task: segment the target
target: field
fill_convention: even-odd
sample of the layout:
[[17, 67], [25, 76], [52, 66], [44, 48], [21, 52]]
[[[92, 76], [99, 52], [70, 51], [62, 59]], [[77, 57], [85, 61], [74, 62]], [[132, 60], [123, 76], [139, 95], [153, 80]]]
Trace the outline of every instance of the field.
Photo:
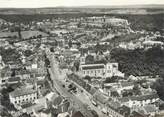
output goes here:
[[[38, 35], [42, 35], [42, 37], [49, 36], [47, 34], [39, 31], [23, 31], [21, 32], [22, 38], [23, 39], [27, 39], [31, 37], [37, 37]], [[17, 39], [18, 35], [18, 32], [0, 32], [0, 38], [9, 37], [16, 37]]]

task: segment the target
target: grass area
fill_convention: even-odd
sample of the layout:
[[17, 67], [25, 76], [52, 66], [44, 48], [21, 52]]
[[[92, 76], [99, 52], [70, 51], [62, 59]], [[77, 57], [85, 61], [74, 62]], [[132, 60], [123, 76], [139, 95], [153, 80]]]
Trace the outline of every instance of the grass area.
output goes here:
[[[42, 35], [42, 37], [48, 36], [49, 35], [43, 32], [37, 31], [21, 31], [22, 39], [27, 39], [32, 37], [36, 37], [40, 35]], [[18, 32], [0, 32], [0, 37], [3, 37], [1, 38], [6, 37], [18, 38]]]

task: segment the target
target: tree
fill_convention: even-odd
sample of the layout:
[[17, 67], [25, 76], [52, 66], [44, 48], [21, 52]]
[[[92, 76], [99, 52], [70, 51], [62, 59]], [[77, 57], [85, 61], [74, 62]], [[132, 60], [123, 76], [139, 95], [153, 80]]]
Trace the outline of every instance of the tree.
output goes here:
[[95, 47], [96, 53], [101, 50], [101, 45], [97, 42], [96, 46]]
[[73, 89], [73, 85], [71, 84], [67, 87], [71, 89], [72, 87]]
[[122, 79], [122, 77], [114, 76], [110, 77], [107, 77], [104, 82], [105, 83], [112, 83], [118, 81], [120, 79]]
[[42, 36], [40, 33], [38, 36], [37, 34], [37, 38], [40, 38], [41, 40]]
[[77, 27], [80, 28], [81, 26], [81, 22], [78, 22]]
[[111, 78], [107, 77], [104, 82], [105, 83], [111, 83]]
[[12, 70], [11, 77], [15, 77], [16, 73], [15, 74], [15, 70]]
[[160, 75], [161, 79], [159, 79], [153, 84], [152, 88], [154, 88], [157, 92], [158, 96], [159, 94], [160, 99], [164, 100], [164, 74], [162, 71]]
[[54, 52], [54, 48], [52, 46], [50, 49], [51, 52]]
[[72, 46], [72, 41], [70, 39], [68, 43], [69, 48], [73, 47]]
[[15, 29], [18, 33], [19, 40], [20, 39], [22, 38], [21, 31], [21, 27], [20, 26], [16, 26]]
[[65, 85], [62, 85], [63, 88], [65, 88]]
[[139, 86], [140, 85], [135, 85], [133, 88], [133, 93], [136, 95], [140, 95], [141, 93]]
[[91, 110], [91, 112], [93, 115], [93, 117], [99, 117], [96, 111], [95, 110]]
[[9, 110], [11, 111], [15, 111], [16, 110], [13, 104], [11, 102], [10, 104], [9, 96], [9, 92], [13, 91], [13, 89], [9, 87], [5, 88], [1, 90], [2, 97], [0, 99], [2, 107], [3, 106]]
[[[54, 46], [58, 46], [58, 43], [55, 39]], [[62, 46], [63, 46], [63, 45], [62, 44]]]
[[91, 82], [92, 77], [91, 79], [91, 77], [87, 75], [88, 76], [86, 76], [83, 78], [89, 81], [87, 82]]
[[75, 61], [74, 64], [75, 69], [76, 67], [76, 71], [79, 71], [79, 67], [80, 63], [79, 61]]
[[122, 94], [123, 97], [128, 97], [133, 95], [133, 92], [132, 91], [124, 90], [124, 92]]
[[119, 97], [119, 95], [117, 91], [112, 91], [111, 94], [112, 97]]
[[45, 58], [45, 63], [46, 67], [50, 66], [50, 62], [48, 58]]
[[23, 114], [18, 117], [31, 117], [29, 114], [25, 113], [23, 113]]
[[28, 57], [32, 55], [34, 53], [30, 50], [25, 50], [24, 53], [25, 56]]
[[155, 84], [154, 85], [154, 86], [156, 90], [158, 95], [159, 95], [160, 99], [164, 100], [164, 83], [163, 79], [158, 79], [160, 80], [157, 80]]
[[7, 109], [3, 108], [2, 107], [0, 114], [0, 116], [5, 117], [12, 117], [12, 116], [8, 111]]
[[154, 47], [147, 50], [141, 49], [130, 50], [118, 49], [113, 49], [111, 52], [111, 59], [119, 63], [119, 67], [120, 71], [126, 74], [127, 75], [136, 75], [134, 76], [141, 75], [156, 75], [160, 73], [160, 70], [164, 69], [164, 50], [159, 47]]
[[85, 62], [86, 60], [86, 64], [93, 63], [94, 61], [94, 57], [91, 55], [89, 55], [87, 56]]

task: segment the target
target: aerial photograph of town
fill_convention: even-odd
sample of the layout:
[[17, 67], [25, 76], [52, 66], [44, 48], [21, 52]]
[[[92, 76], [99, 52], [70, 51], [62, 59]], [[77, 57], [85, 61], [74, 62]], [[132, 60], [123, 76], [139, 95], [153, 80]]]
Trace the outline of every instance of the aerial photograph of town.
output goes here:
[[164, 0], [0, 0], [0, 117], [164, 117]]

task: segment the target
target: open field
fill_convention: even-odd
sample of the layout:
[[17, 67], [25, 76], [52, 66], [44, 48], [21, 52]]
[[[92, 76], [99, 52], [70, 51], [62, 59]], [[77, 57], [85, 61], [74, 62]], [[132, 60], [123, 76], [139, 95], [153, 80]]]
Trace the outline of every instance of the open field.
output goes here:
[[[39, 31], [22, 31], [21, 34], [23, 39], [27, 39], [31, 37], [36, 37], [40, 35], [42, 35], [42, 37], [49, 36], [47, 34]], [[0, 32], [0, 36], [1, 38], [8, 37], [18, 37], [18, 32]]]

